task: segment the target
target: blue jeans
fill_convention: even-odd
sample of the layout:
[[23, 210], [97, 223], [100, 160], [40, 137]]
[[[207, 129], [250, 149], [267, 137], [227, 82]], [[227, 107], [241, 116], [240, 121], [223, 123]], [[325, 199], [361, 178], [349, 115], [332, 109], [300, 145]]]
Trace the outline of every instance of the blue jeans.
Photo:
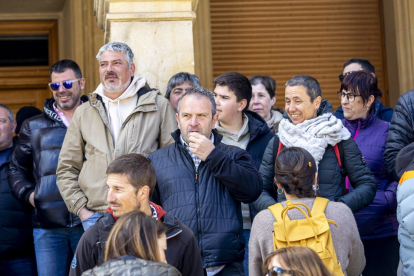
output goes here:
[[39, 276], [48, 275], [57, 275], [67, 276], [69, 272], [69, 269], [73, 255], [76, 250], [77, 245], [81, 237], [84, 232], [82, 227], [75, 227], [71, 228], [56, 228], [48, 229], [34, 228], [33, 233], [38, 274]]
[[0, 275], [26, 276], [35, 276], [37, 275], [36, 264], [36, 260], [34, 254], [33, 256], [19, 257], [7, 259], [1, 259], [0, 262]]
[[82, 221], [81, 220], [82, 224], [84, 231], [85, 231], [95, 224], [98, 219], [103, 215], [101, 213], [95, 212], [92, 216], [87, 219], [86, 219]]
[[248, 276], [249, 274], [249, 245], [248, 247], [249, 243], [250, 235], [251, 230], [249, 229], [244, 229], [243, 231], [245, 239], [246, 244], [245, 245], [245, 252], [243, 264], [245, 271], [245, 275]]

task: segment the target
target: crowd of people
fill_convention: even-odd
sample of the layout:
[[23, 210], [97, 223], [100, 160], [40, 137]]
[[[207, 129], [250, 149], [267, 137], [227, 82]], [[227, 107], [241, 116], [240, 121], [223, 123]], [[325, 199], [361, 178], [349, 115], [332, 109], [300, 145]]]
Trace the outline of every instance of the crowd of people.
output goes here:
[[285, 83], [285, 95], [278, 95], [278, 99], [284, 99], [284, 109], [276, 107], [276, 81], [268, 76], [256, 75], [249, 78], [238, 72], [227, 72], [215, 78], [213, 92], [203, 88], [197, 76], [181, 71], [170, 78], [165, 95], [150, 87], [145, 78], [135, 75], [134, 55], [128, 44], [111, 42], [101, 47], [96, 57], [99, 64], [100, 85], [87, 96], [82, 93], [86, 82], [77, 63], [71, 60], [60, 60], [50, 68], [52, 98], [46, 99], [42, 112], [31, 107], [21, 108], [15, 119], [9, 107], [0, 103], [0, 205], [4, 211], [0, 221], [0, 275], [142, 275], [225, 276], [294, 275], [298, 276], [363, 275], [396, 275], [401, 260], [403, 275], [413, 275], [413, 259], [414, 211], [412, 207], [414, 171], [414, 89], [402, 95], [394, 109], [382, 105], [374, 67], [366, 60], [353, 58], [344, 63], [337, 92], [341, 105], [335, 112], [330, 102], [323, 98], [319, 82], [310, 75], [296, 75]]

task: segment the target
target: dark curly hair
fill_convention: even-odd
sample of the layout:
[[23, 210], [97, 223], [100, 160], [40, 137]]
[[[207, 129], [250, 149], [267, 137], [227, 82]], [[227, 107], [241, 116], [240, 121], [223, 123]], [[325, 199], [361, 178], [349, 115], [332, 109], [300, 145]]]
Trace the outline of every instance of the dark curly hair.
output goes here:
[[281, 151], [279, 153], [275, 161], [275, 175], [274, 182], [280, 184], [284, 190], [286, 194], [298, 196], [298, 198], [311, 197], [315, 197], [315, 193], [312, 188], [317, 170], [316, 164], [314, 159], [309, 152], [302, 148], [296, 147], [289, 148], [285, 148]]

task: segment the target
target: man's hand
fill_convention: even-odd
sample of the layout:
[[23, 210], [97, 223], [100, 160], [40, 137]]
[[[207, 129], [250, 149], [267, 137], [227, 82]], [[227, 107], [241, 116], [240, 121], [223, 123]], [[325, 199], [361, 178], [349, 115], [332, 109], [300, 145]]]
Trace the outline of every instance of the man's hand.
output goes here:
[[82, 221], [87, 219], [91, 217], [94, 213], [94, 212], [89, 210], [85, 207], [84, 207], [79, 211], [78, 215], [81, 220]]
[[195, 132], [191, 132], [189, 135], [189, 147], [190, 151], [203, 161], [204, 161], [215, 147], [211, 140], [203, 135]]
[[29, 203], [34, 207], [35, 207], [34, 198], [34, 192], [32, 192], [29, 197]]

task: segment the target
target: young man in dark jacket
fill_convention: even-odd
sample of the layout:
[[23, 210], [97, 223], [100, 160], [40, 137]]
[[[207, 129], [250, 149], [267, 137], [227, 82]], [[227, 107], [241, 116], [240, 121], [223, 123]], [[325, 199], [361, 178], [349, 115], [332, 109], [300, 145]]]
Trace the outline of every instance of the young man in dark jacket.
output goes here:
[[241, 202], [246, 203], [254, 202], [260, 194], [262, 185], [260, 176], [252, 161], [250, 155], [243, 149], [221, 143], [222, 135], [213, 129], [217, 120], [216, 106], [212, 93], [202, 88], [191, 88], [183, 95], [179, 102], [176, 117], [180, 129], [171, 134], [176, 142], [151, 154], [149, 158], [154, 165], [157, 175], [157, 183], [154, 195], [155, 202], [160, 203], [166, 211], [175, 215], [194, 232], [201, 250], [204, 265], [209, 275], [245, 275], [242, 261], [244, 254], [245, 240], [243, 234], [243, 224], [241, 212]]
[[[213, 80], [216, 86], [213, 93], [217, 107], [218, 119], [215, 125], [217, 132], [223, 136], [222, 143], [239, 147], [247, 151], [251, 156], [255, 167], [259, 169], [266, 146], [270, 140], [274, 137], [265, 120], [258, 114], [248, 109], [252, 96], [252, 87], [248, 78], [242, 74], [237, 72], [229, 72], [221, 75]], [[246, 248], [244, 260], [244, 265], [247, 276], [248, 274], [248, 246], [252, 221], [257, 212], [252, 204], [242, 204], [243, 228], [246, 241]]]
[[69, 213], [56, 184], [56, 171], [58, 164], [58, 158], [66, 132], [74, 112], [81, 103], [87, 101], [87, 96], [81, 96], [81, 91], [84, 87], [86, 79], [82, 78], [80, 67], [72, 60], [61, 60], [54, 64], [50, 71], [51, 81], [49, 85], [53, 93], [53, 97], [45, 101], [43, 114], [27, 119], [23, 124], [20, 131], [18, 144], [12, 156], [9, 174], [9, 181], [10, 187], [15, 197], [26, 204], [29, 203], [33, 208], [33, 233], [38, 273], [40, 275], [67, 275], [70, 263], [78, 242], [84, 232], [79, 217]]
[[166, 258], [168, 263], [178, 269], [183, 276], [204, 276], [200, 252], [193, 233], [174, 216], [165, 212], [161, 207], [151, 202], [150, 199], [155, 187], [156, 179], [154, 168], [148, 160], [141, 155], [133, 153], [124, 155], [114, 160], [109, 166], [107, 170], [108, 177], [107, 181], [108, 193], [107, 200], [110, 205], [103, 216], [91, 227], [85, 232], [80, 241], [73, 259], [69, 276], [80, 275], [85, 271], [104, 263], [105, 245], [111, 230], [117, 219], [126, 213], [133, 211], [138, 209], [157, 220], [161, 220], [166, 228], [167, 243]]
[[0, 219], [0, 275], [5, 275], [28, 276], [37, 275], [36, 270], [36, 263], [34, 251], [31, 221], [31, 215], [13, 196], [8, 185], [7, 174], [8, 174], [11, 155], [17, 144], [17, 139], [12, 137], [15, 130], [16, 126], [12, 111], [6, 106], [0, 103], [0, 208], [2, 212]]

